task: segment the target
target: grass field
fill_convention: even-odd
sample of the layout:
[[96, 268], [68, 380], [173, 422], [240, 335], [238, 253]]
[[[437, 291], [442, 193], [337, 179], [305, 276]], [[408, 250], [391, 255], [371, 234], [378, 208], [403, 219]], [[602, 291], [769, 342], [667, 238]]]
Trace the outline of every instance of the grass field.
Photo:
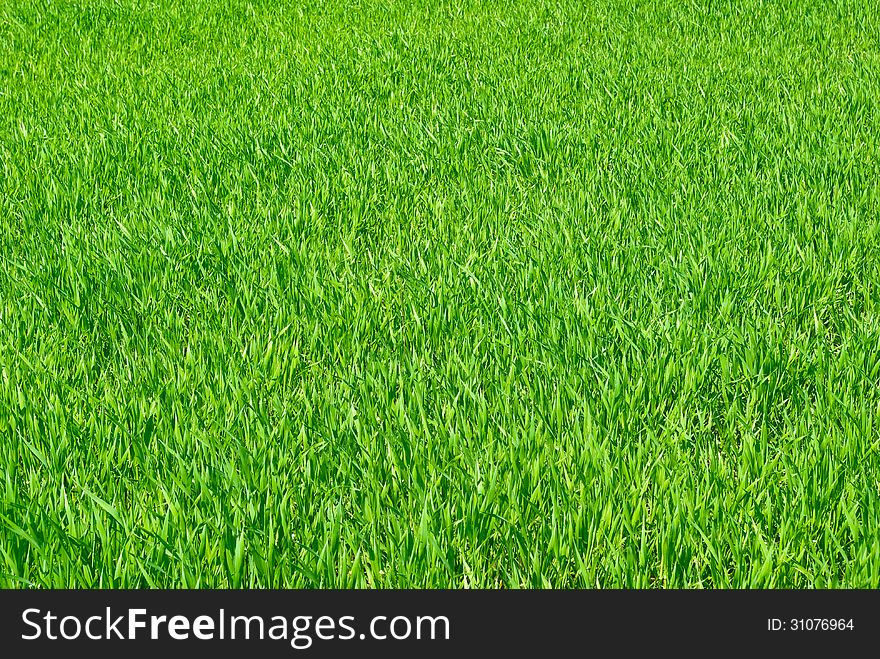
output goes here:
[[880, 567], [880, 4], [847, 0], [590, 0], [308, 0], [304, 2], [224, 0], [0, 0], [0, 586], [14, 587], [879, 587]]

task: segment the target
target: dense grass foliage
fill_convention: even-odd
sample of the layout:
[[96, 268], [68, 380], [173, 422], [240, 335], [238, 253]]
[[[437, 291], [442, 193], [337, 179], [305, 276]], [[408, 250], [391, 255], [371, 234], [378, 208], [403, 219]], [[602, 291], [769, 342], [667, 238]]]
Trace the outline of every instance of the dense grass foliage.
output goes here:
[[247, 587], [802, 587], [880, 587], [880, 6], [857, 0], [591, 0], [313, 0], [304, 2], [225, 0], [0, 0], [0, 585]]

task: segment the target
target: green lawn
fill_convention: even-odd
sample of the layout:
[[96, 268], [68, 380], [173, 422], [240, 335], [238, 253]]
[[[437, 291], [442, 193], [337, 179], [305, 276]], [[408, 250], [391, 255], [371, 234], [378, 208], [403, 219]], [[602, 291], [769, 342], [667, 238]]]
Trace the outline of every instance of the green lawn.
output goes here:
[[880, 4], [851, 0], [455, 0], [0, 0], [0, 587], [880, 587]]

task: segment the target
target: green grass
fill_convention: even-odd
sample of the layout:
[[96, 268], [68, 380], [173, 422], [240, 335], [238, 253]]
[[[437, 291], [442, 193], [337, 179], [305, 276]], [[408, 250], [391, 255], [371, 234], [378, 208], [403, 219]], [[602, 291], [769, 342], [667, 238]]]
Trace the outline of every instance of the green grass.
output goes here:
[[880, 587], [880, 5], [868, 1], [364, 0], [287, 2], [256, 0], [0, 0], [0, 587]]

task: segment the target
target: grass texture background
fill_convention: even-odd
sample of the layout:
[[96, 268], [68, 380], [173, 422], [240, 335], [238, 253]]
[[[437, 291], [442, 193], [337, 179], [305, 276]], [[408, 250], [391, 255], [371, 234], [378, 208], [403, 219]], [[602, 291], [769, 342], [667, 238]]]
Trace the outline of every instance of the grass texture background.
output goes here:
[[11, 587], [879, 587], [880, 569], [880, 4], [851, 0], [592, 0], [304, 0], [0, 0], [0, 586]]

